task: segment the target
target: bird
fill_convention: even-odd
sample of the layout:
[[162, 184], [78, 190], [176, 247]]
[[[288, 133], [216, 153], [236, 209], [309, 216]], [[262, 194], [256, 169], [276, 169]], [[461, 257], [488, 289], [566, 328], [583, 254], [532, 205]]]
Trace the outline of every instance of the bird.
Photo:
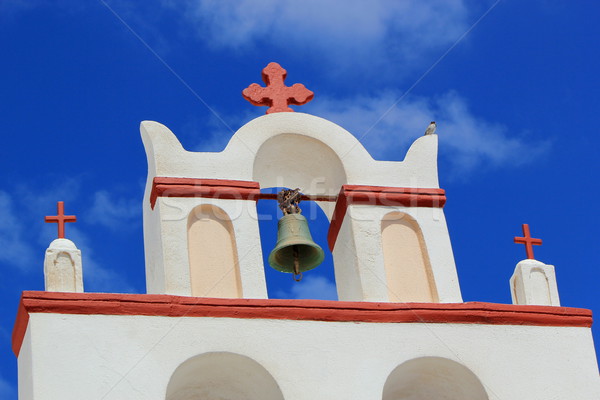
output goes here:
[[430, 135], [435, 134], [436, 128], [436, 123], [435, 121], [431, 121], [431, 122], [427, 128], [425, 132], [425, 135]]

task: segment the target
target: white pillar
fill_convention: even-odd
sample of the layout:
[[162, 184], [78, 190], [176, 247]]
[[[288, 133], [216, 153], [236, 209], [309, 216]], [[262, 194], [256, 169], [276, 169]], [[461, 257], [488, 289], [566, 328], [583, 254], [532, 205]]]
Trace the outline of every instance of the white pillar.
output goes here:
[[256, 202], [252, 200], [221, 199], [196, 197], [159, 197], [153, 210], [148, 203], [144, 203], [144, 226], [146, 258], [147, 292], [154, 294], [169, 294], [185, 296], [192, 296], [188, 241], [188, 218], [195, 208], [202, 205], [213, 205], [221, 209], [233, 225], [243, 298], [267, 298], [267, 292], [256, 208]]
[[421, 231], [423, 242], [422, 250], [429, 265], [431, 274], [430, 283], [433, 290], [433, 301], [441, 303], [461, 303], [462, 299], [449, 235], [443, 210], [435, 208], [421, 207], [349, 205], [341, 227], [333, 251], [335, 273], [339, 299], [346, 301], [390, 302], [382, 241], [382, 222], [387, 214], [396, 212], [410, 216]]
[[554, 266], [545, 264], [539, 261], [532, 259], [525, 259], [517, 264], [515, 271], [510, 280], [511, 292], [513, 304], [528, 305], [537, 305], [560, 306], [559, 296], [558, 292]]
[[349, 205], [333, 250], [334, 265], [338, 298], [343, 301], [358, 301], [385, 302], [389, 301], [383, 255], [381, 247], [381, 220], [376, 207]]
[[81, 252], [71, 240], [60, 238], [52, 242], [46, 251], [44, 265], [45, 290], [56, 292], [83, 292], [82, 265]]

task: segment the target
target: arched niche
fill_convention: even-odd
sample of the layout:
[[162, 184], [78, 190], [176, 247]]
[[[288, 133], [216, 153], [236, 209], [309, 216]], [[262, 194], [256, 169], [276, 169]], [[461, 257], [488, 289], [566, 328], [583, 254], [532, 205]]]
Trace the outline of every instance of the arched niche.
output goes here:
[[417, 222], [410, 215], [400, 212], [392, 212], [384, 216], [381, 226], [381, 238], [389, 302], [439, 302], [426, 246], [424, 241], [422, 232]]
[[166, 400], [284, 400], [283, 395], [277, 383], [270, 373], [259, 363], [248, 357], [233, 353], [223, 352], [212, 352], [199, 355], [189, 359], [177, 367], [172, 375], [167, 387]]
[[[323, 195], [337, 195], [342, 185], [347, 183], [347, 179], [343, 164], [337, 154], [326, 144], [316, 139], [304, 135], [287, 133], [277, 135], [266, 140], [260, 147], [256, 154], [253, 167], [253, 180], [259, 182], [261, 187], [279, 187], [300, 188], [303, 193], [317, 193]], [[317, 202], [329, 219], [331, 219], [336, 202]]]
[[395, 368], [388, 377], [384, 386], [382, 400], [488, 400], [489, 398], [482, 384], [476, 375], [469, 369], [463, 365], [451, 360], [439, 357], [422, 357], [407, 361]]
[[531, 290], [530, 289], [531, 297], [531, 304], [550, 305], [552, 304], [552, 300], [550, 295], [551, 291], [550, 286], [546, 272], [543, 268], [539, 267], [535, 267], [530, 270], [530, 274]]
[[64, 291], [71, 292], [77, 292], [76, 277], [76, 269], [75, 262], [69, 252], [63, 252], [58, 253], [54, 262], [54, 267], [52, 271], [49, 275], [52, 287], [56, 287], [60, 288]]
[[194, 208], [188, 217], [188, 250], [190, 270], [190, 283], [192, 296], [205, 297], [234, 298], [242, 298], [242, 291], [238, 258], [234, 229], [229, 216], [220, 208], [213, 205], [201, 205]]

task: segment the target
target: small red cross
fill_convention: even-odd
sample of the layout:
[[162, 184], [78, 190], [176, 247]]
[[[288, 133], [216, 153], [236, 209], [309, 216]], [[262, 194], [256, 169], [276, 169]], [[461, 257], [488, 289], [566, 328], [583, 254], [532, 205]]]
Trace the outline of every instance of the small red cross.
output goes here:
[[296, 83], [290, 87], [284, 85], [284, 81], [288, 72], [277, 63], [271, 61], [262, 71], [262, 78], [267, 87], [263, 87], [258, 84], [254, 83], [247, 88], [243, 90], [242, 94], [244, 98], [254, 105], [259, 106], [269, 106], [266, 112], [267, 114], [279, 112], [294, 112], [288, 105], [303, 105], [313, 99], [314, 93], [306, 88], [303, 84]]
[[531, 236], [528, 224], [523, 224], [522, 227], [524, 237], [515, 237], [514, 240], [515, 243], [525, 244], [527, 257], [529, 259], [534, 259], [533, 245], [542, 245], [542, 239], [532, 238]]
[[72, 215], [64, 215], [64, 201], [58, 201], [57, 206], [57, 216], [45, 216], [45, 222], [50, 223], [58, 223], [58, 238], [65, 238], [65, 223], [70, 222], [76, 222], [76, 216]]

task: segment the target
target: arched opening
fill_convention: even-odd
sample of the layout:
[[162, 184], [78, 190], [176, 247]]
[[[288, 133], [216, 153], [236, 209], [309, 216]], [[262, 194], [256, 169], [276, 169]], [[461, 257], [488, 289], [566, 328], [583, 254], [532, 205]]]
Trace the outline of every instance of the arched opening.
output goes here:
[[205, 297], [236, 298], [242, 298], [240, 274], [233, 226], [228, 215], [221, 209], [212, 205], [202, 205], [193, 209], [188, 218], [188, 250], [190, 270], [191, 291], [192, 296]]
[[[303, 193], [336, 196], [339, 192], [341, 185], [348, 183], [344, 167], [339, 157], [331, 148], [321, 141], [300, 134], [280, 134], [265, 141], [257, 151], [253, 167], [253, 180], [259, 182], [262, 188], [276, 187], [300, 188]], [[318, 203], [330, 220], [335, 206], [335, 202], [320, 202]]]
[[[263, 143], [256, 154], [253, 167], [253, 180], [259, 182], [263, 192], [275, 193], [283, 188], [300, 188], [303, 193], [317, 195], [336, 196], [347, 181], [345, 169], [338, 155], [325, 143], [313, 138], [300, 134], [284, 133], [270, 138]], [[301, 201], [302, 214], [307, 218], [313, 239], [325, 251], [325, 261], [318, 267], [305, 273], [301, 282], [294, 282], [291, 275], [276, 271], [269, 267], [267, 259], [277, 240], [277, 221], [282, 215], [275, 200], [258, 201], [257, 207], [265, 268], [265, 273], [269, 298], [290, 298], [337, 299], [332, 256], [327, 243], [327, 232], [336, 202], [318, 201]]]
[[[271, 268], [268, 263], [268, 258], [277, 241], [277, 235], [278, 221], [283, 215], [279, 208], [276, 200], [262, 200], [257, 202], [257, 210], [263, 257], [265, 268], [265, 276], [269, 298], [337, 300], [337, 295], [332, 255], [327, 244], [327, 234], [329, 226], [329, 221], [319, 203], [312, 201], [301, 201], [300, 206], [303, 214], [307, 220], [313, 240], [325, 251], [325, 258], [322, 264], [314, 269], [304, 273], [301, 282], [295, 282], [292, 278], [292, 274], [282, 273]], [[282, 188], [265, 188], [260, 191], [266, 193], [278, 193]]]
[[382, 222], [381, 229], [382, 247], [385, 267], [389, 302], [439, 302], [426, 247], [421, 230], [417, 222], [407, 214], [399, 212], [393, 212], [386, 215]]
[[488, 396], [481, 382], [473, 372], [463, 365], [451, 360], [439, 357], [422, 357], [407, 361], [394, 369], [389, 376], [384, 386], [382, 400], [489, 400]]
[[284, 400], [283, 394], [277, 383], [270, 373], [259, 363], [248, 357], [237, 354], [225, 352], [213, 352], [199, 355], [189, 359], [176, 368], [167, 387], [166, 400]]

